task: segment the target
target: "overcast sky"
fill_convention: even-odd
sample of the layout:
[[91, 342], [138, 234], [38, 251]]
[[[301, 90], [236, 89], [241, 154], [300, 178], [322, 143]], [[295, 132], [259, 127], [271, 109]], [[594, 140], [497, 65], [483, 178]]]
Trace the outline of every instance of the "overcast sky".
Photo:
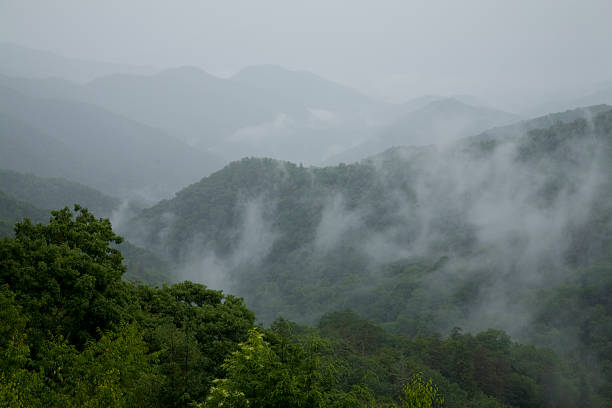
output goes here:
[[571, 85], [612, 80], [612, 0], [507, 0], [448, 0], [401, 1], [313, 0], [302, 1], [280, 0], [166, 0], [0, 0], [0, 40], [80, 58], [164, 67], [194, 64], [214, 74], [227, 76], [250, 64], [273, 63], [290, 68], [307, 70], [391, 100], [399, 100], [428, 93], [486, 95], [518, 92], [523, 90], [552, 91]]

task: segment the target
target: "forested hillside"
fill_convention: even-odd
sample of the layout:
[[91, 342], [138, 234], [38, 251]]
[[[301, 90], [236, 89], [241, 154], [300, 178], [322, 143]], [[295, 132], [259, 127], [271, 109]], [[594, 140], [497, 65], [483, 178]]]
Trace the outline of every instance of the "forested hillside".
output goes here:
[[[78, 203], [91, 208], [104, 218], [110, 218], [120, 211], [119, 200], [104, 194], [92, 188], [65, 179], [51, 178], [42, 178], [29, 174], [24, 174], [0, 169], [0, 237], [14, 236], [13, 224], [26, 218], [38, 223], [46, 223], [50, 209], [54, 208], [71, 207]], [[170, 269], [166, 262], [151, 252], [125, 241], [117, 246], [124, 254], [126, 267], [125, 279], [156, 284], [161, 284], [170, 280]]]
[[0, 237], [5, 237], [12, 234], [13, 226], [14, 223], [23, 219], [28, 218], [36, 222], [41, 222], [45, 220], [47, 212], [38, 208], [27, 202], [21, 201], [1, 190], [0, 191]]
[[[529, 132], [513, 139], [470, 140], [446, 151], [433, 148], [394, 149], [362, 163], [323, 168], [308, 168], [268, 159], [243, 159], [178, 193], [176, 197], [146, 210], [127, 227], [128, 236], [172, 260], [184, 263], [186, 276], [206, 280], [219, 271], [224, 285], [237, 289], [242, 285], [244, 295], [265, 303], [291, 299], [293, 303], [274, 306], [253, 306], [267, 322], [281, 309], [291, 317], [307, 322], [331, 307], [367, 305], [369, 314], [378, 309], [357, 299], [385, 283], [393, 270], [410, 266], [422, 271], [470, 270], [457, 279], [466, 279], [480, 269], [485, 276], [496, 262], [510, 281], [526, 279], [544, 262], [555, 266], [554, 270], [537, 272], [557, 283], [565, 266], [579, 266], [606, 259], [607, 239], [583, 240], [583, 234], [606, 234], [610, 188], [607, 176], [610, 166], [610, 111], [597, 115], [591, 123], [584, 119]], [[255, 287], [267, 291], [267, 296], [255, 296]], [[529, 230], [530, 223], [540, 223], [538, 231]], [[207, 272], [207, 263], [220, 270]], [[313, 302], [308, 308], [300, 301]], [[381, 321], [396, 321], [384, 316]]]
[[46, 1], [0, 0], [0, 408], [612, 408], [612, 23], [612, 1], [521, 2], [476, 0], [458, 2], [200, 1]]
[[79, 203], [99, 215], [107, 218], [111, 216], [113, 211], [119, 207], [120, 200], [106, 195], [90, 187], [64, 179], [54, 178], [43, 178], [30, 174], [23, 174], [8, 170], [0, 169], [0, 190], [11, 195], [20, 200], [26, 201], [40, 208], [48, 210], [70, 206]]
[[[606, 298], [586, 295], [597, 284], [605, 294], [610, 288], [608, 265], [612, 256], [611, 216], [612, 110], [597, 115], [505, 137], [467, 139], [446, 150], [431, 148], [396, 148], [361, 163], [323, 168], [309, 168], [267, 159], [246, 159], [236, 162], [145, 211], [125, 227], [128, 238], [177, 264], [175, 280], [191, 279], [244, 296], [247, 304], [267, 324], [279, 316], [313, 325], [325, 313], [349, 308], [395, 332], [412, 336], [448, 332], [455, 326], [471, 331], [499, 328], [522, 340], [553, 347], [560, 351], [582, 353], [591, 370], [603, 370], [609, 386], [610, 374], [605, 361], [610, 362], [609, 337], [593, 335], [592, 331], [609, 330], [612, 321]], [[585, 316], [577, 326], [567, 328], [550, 312], [564, 290], [572, 290], [574, 300], [562, 299], [570, 315]]]
[[[520, 116], [483, 106], [474, 106], [453, 98], [432, 98], [433, 100], [413, 110], [410, 103], [405, 107], [398, 108], [397, 114], [390, 122], [385, 124], [375, 136], [348, 150], [328, 159], [328, 163], [335, 164], [342, 162], [354, 162], [383, 151], [391, 147], [406, 146], [438, 145], [452, 143], [462, 138], [474, 135], [494, 127], [506, 125], [517, 121]], [[418, 105], [418, 100], [413, 102]]]
[[102, 406], [107, 407], [188, 407], [249, 406], [260, 407], [387, 407], [425, 405], [456, 407], [570, 407], [598, 403], [582, 361], [559, 358], [551, 351], [513, 343], [503, 331], [489, 330], [476, 335], [464, 335], [456, 328], [446, 340], [437, 335], [411, 338], [392, 334], [348, 311], [326, 314], [315, 328], [301, 327], [280, 318], [267, 329], [253, 326], [254, 316], [238, 298], [189, 282], [154, 288], [121, 281], [124, 271], [121, 253], [109, 244], [122, 242], [112, 231], [110, 223], [77, 206], [74, 213], [69, 210], [54, 211], [48, 225], [36, 225], [27, 220], [16, 225], [16, 237], [0, 241], [0, 402], [1, 406], [54, 407]]

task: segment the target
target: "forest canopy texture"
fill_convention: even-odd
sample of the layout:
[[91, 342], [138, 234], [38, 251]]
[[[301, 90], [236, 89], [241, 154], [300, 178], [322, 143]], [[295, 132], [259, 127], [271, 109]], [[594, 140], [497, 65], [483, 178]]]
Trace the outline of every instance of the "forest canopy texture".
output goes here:
[[521, 2], [487, 0], [362, 2], [350, 1], [78, 1], [0, 0], [0, 408], [612, 408], [612, 52], [612, 0]]
[[[446, 339], [436, 335], [410, 337], [392, 334], [349, 311], [326, 314], [315, 327], [300, 326], [279, 318], [268, 328], [254, 326], [254, 315], [240, 299], [189, 281], [156, 288], [120, 279], [125, 271], [121, 253], [111, 245], [121, 242], [107, 219], [99, 219], [82, 207], [53, 211], [48, 224], [35, 224], [28, 220], [15, 224], [14, 236], [0, 241], [0, 380], [0, 405], [8, 407], [114, 407], [153, 406], [318, 407], [388, 406], [557, 407], [590, 406], [604, 399], [602, 379], [593, 378], [580, 356], [559, 356], [549, 349], [516, 344], [502, 331], [490, 330], [474, 335], [464, 334], [457, 327]], [[584, 286], [574, 286], [551, 294], [552, 298], [565, 294], [578, 303]]]

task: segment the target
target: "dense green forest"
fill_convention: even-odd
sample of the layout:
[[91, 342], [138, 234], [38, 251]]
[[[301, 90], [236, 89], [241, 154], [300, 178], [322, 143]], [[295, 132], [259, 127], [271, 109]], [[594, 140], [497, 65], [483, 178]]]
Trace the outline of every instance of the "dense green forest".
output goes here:
[[[248, 68], [225, 80], [193, 68], [170, 69], [155, 75], [111, 75], [82, 85], [55, 78], [35, 79], [0, 76], [0, 354], [0, 406], [149, 406], [172, 407], [252, 406], [603, 407], [612, 405], [612, 123], [612, 107], [599, 104], [490, 129], [462, 140], [457, 138], [516, 120], [517, 116], [469, 101], [469, 96], [428, 97], [414, 106], [380, 103], [346, 87], [305, 72], [265, 66]], [[250, 154], [297, 159], [295, 163], [266, 158], [247, 158], [231, 163], [163, 201], [158, 200], [222, 166], [213, 153], [234, 157]], [[370, 156], [394, 144], [424, 143], [433, 138], [448, 144], [412, 147], [398, 146]], [[325, 167], [298, 164], [303, 158], [320, 163], [352, 162]]]
[[516, 344], [503, 331], [489, 330], [472, 336], [455, 328], [447, 338], [434, 335], [414, 337], [390, 333], [349, 311], [325, 314], [315, 327], [304, 327], [279, 318], [268, 327], [254, 326], [255, 316], [240, 299], [189, 281], [155, 288], [120, 279], [125, 271], [121, 253], [110, 244], [122, 242], [106, 219], [98, 219], [85, 209], [76, 205], [74, 213], [67, 208], [53, 212], [48, 224], [35, 224], [28, 220], [15, 225], [14, 237], [0, 241], [0, 354], [0, 405], [8, 407], [130, 407], [135, 406], [334, 407], [365, 406], [534, 407], [593, 406], [601, 396], [594, 392], [595, 385], [581, 359], [557, 356], [552, 350]]
[[506, 331], [522, 342], [549, 347], [582, 368], [595, 396], [609, 402], [612, 379], [610, 346], [612, 311], [607, 295], [612, 289], [611, 185], [612, 161], [612, 111], [595, 106], [592, 117], [576, 118], [576, 112], [568, 112], [564, 121], [560, 114], [550, 127], [538, 128], [547, 118], [466, 139], [444, 151], [433, 147], [393, 149], [360, 163], [322, 168], [307, 167], [268, 159], [245, 159], [234, 163], [139, 214], [121, 230], [133, 241], [171, 262], [173, 280], [191, 279], [241, 295], [262, 323], [271, 324], [280, 316], [315, 327], [325, 314], [350, 309], [395, 335], [408, 337], [448, 335], [456, 326], [473, 333], [493, 328]]
[[612, 23], [612, 1], [518, 2], [462, 1], [329, 2], [245, 1], [46, 1], [0, 0], [0, 408], [612, 408]]
[[[361, 163], [322, 168], [310, 168], [268, 159], [243, 159], [177, 193], [176, 197], [146, 209], [121, 228], [130, 240], [179, 265], [175, 279], [189, 277], [212, 282], [243, 295], [262, 321], [271, 322], [281, 310], [285, 317], [312, 325], [324, 312], [349, 308], [399, 331], [415, 334], [466, 323], [463, 312], [502, 275], [508, 288], [523, 286], [532, 273], [541, 274], [547, 285], [530, 285], [535, 288], [559, 284], [583, 267], [607, 261], [612, 243], [610, 233], [611, 189], [607, 175], [612, 171], [612, 110], [597, 115], [591, 124], [583, 119], [531, 131], [518, 137], [467, 139], [449, 152], [440, 152], [433, 148], [396, 148]], [[225, 279], [217, 281], [204, 266], [210, 264], [220, 270]], [[419, 316], [415, 309], [431, 314], [431, 303], [435, 302], [436, 315]], [[490, 220], [480, 220], [475, 210], [486, 212]], [[436, 285], [435, 279], [448, 281], [449, 285]], [[542, 224], [532, 232], [531, 223]]]
[[0, 169], [0, 190], [18, 199], [29, 203], [39, 208], [48, 210], [70, 206], [78, 202], [99, 216], [108, 218], [120, 204], [120, 200], [106, 195], [94, 189], [81, 184], [58, 178], [43, 178], [30, 174], [24, 174], [12, 171]]
[[[3, 240], [0, 244], [1, 326], [0, 400], [5, 407], [56, 406], [264, 407], [433, 406], [462, 407], [542, 407], [609, 406], [612, 402], [612, 302], [612, 253], [610, 187], [612, 112], [603, 111], [590, 121], [579, 119], [517, 134], [512, 132], [468, 138], [444, 153], [434, 148], [395, 148], [361, 163], [316, 169], [268, 159], [243, 159], [148, 209], [136, 210], [136, 217], [117, 228], [128, 233], [129, 243], [115, 234], [109, 221], [79, 206], [51, 212], [38, 208], [81, 200], [99, 202], [106, 217], [118, 201], [77, 184], [10, 172], [0, 173]], [[539, 216], [528, 220], [551, 237], [529, 234], [529, 229], [502, 206], [506, 187], [515, 195], [520, 187], [525, 195], [510, 203]], [[539, 174], [526, 185], [520, 176], [499, 190], [491, 159], [520, 174]], [[491, 205], [515, 224], [490, 225], [470, 216], [472, 206], [484, 211]], [[468, 156], [474, 164], [456, 177], [477, 179], [458, 189], [450, 176]], [[474, 194], [474, 190], [502, 197], [490, 202]], [[544, 241], [535, 254], [529, 251], [536, 239]], [[246, 299], [223, 293], [221, 287]], [[550, 249], [554, 239], [564, 244]]]
[[119, 217], [115, 230], [128, 236], [124, 242], [106, 219], [80, 206], [47, 212], [82, 200], [106, 217], [122, 211], [118, 200], [79, 184], [2, 170], [0, 180], [0, 312], [0, 406], [182, 407], [245, 406], [345, 407], [352, 406], [542, 407], [611, 406], [612, 388], [612, 206], [612, 111], [599, 110], [590, 120], [571, 116], [543, 129], [526, 122], [520, 129], [497, 129], [459, 142], [446, 151], [432, 147], [394, 148], [359, 163], [319, 168], [254, 157], [235, 162], [148, 209], [130, 208], [133, 218]]
[[612, 1], [520, 2], [367, 2], [205, 1], [171, 2], [140, 0], [107, 2], [0, 0], [0, 408], [612, 408], [612, 52]]
[[[92, 188], [60, 178], [43, 178], [30, 174], [24, 174], [12, 171], [0, 169], [0, 238], [12, 236], [14, 223], [26, 218], [39, 223], [45, 223], [48, 219], [49, 210], [69, 206], [79, 203], [98, 215], [107, 218], [120, 208], [120, 200], [106, 195]], [[160, 284], [169, 280], [169, 265], [162, 259], [151, 252], [125, 241], [116, 246], [121, 250], [126, 261], [127, 271], [124, 277], [127, 279]]]

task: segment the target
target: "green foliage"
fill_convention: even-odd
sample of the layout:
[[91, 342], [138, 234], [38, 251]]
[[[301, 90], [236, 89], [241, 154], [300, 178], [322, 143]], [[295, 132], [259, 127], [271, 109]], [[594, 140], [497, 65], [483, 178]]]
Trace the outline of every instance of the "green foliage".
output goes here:
[[337, 388], [347, 391], [355, 384], [361, 384], [371, 390], [379, 404], [391, 404], [404, 394], [405, 385], [414, 386], [411, 392], [425, 394], [427, 382], [421, 379], [426, 378], [437, 386], [439, 396], [443, 396], [446, 407], [513, 406], [529, 407], [560, 406], [567, 407], [576, 406], [592, 397], [592, 393], [581, 384], [587, 380], [584, 374], [576, 370], [580, 363], [559, 358], [552, 350], [521, 345], [512, 342], [505, 333], [497, 330], [489, 330], [476, 335], [464, 334], [458, 329], [453, 330], [450, 336], [444, 340], [439, 335], [421, 336], [412, 339], [402, 335], [386, 334], [379, 336], [367, 335], [374, 332], [375, 325], [349, 312], [327, 314], [321, 321], [319, 330], [323, 337], [332, 341], [332, 348], [329, 355], [321, 357], [329, 359], [336, 369]]
[[[319, 334], [331, 341], [342, 362], [335, 361], [341, 391], [348, 394], [352, 386], [363, 384], [380, 400], [384, 396], [397, 399], [407, 378], [420, 370], [437, 384], [448, 406], [535, 406], [610, 405], [612, 376], [610, 351], [609, 260], [612, 249], [612, 138], [612, 111], [607, 107], [596, 107], [588, 121], [571, 112], [524, 123], [509, 130], [498, 129], [443, 152], [432, 149], [397, 148], [360, 163], [323, 168], [309, 168], [270, 159], [242, 159], [177, 193], [176, 197], [146, 210], [131, 223], [134, 228], [147, 227], [146, 247], [178, 264], [190, 256], [189, 244], [196, 240], [228, 265], [227, 277], [264, 324], [272, 322], [279, 314], [303, 324], [319, 324]], [[540, 252], [540, 243], [510, 225], [502, 241], [478, 234], [488, 228], [473, 220], [482, 192], [493, 195], [501, 192], [522, 197], [507, 204], [531, 207], [560, 238]], [[277, 239], [254, 259], [244, 260], [244, 240], [247, 206], [258, 202], [261, 221]], [[501, 288], [516, 309], [534, 314], [534, 324], [520, 329], [511, 311], [501, 313], [506, 320], [473, 321], [485, 309]], [[436, 332], [448, 333], [455, 326], [509, 329], [527, 343], [548, 347], [556, 351], [518, 347], [499, 329], [474, 335], [451, 332], [449, 338], [436, 337]], [[461, 170], [469, 158], [498, 170], [502, 177], [477, 174], [432, 176], [429, 172]], [[485, 203], [485, 214], [501, 219], [503, 213], [494, 200]], [[511, 171], [529, 176], [530, 182], [505, 185]], [[392, 343], [403, 335], [414, 340], [403, 349]], [[459, 155], [460, 168], [437, 163]], [[465, 191], [451, 181], [458, 180], [474, 187]], [[431, 188], [432, 196], [422, 200], [421, 190]], [[325, 242], [325, 226], [335, 238]], [[354, 310], [362, 319], [341, 310]], [[538, 285], [530, 284], [537, 275]]]
[[[575, 267], [601, 261], [612, 247], [611, 220], [612, 185], [606, 176], [612, 167], [612, 111], [605, 107], [595, 107], [591, 123], [572, 113], [555, 125], [556, 117], [524, 124], [510, 132], [512, 137], [495, 138], [495, 131], [482, 143], [493, 145], [483, 150], [471, 143], [462, 144], [446, 156], [434, 149], [394, 149], [359, 163], [322, 168], [310, 168], [270, 159], [247, 158], [230, 164], [223, 169], [177, 193], [176, 198], [162, 201], [132, 220], [132, 228], [149, 230], [144, 246], [153, 252], [167, 254], [171, 262], [180, 263], [192, 253], [188, 243], [197, 241], [232, 267], [227, 273], [236, 293], [244, 295], [247, 303], [264, 323], [270, 323], [280, 314], [304, 324], [315, 324], [325, 312], [349, 309], [384, 325], [386, 329], [411, 335], [426, 334], [464, 324], [475, 301], [498, 278], [495, 274], [503, 267], [520, 269], [520, 251], [506, 263], [498, 259], [522, 242], [500, 244], [502, 254], [496, 253], [478, 233], [482, 226], [470, 221], [482, 194], [497, 194], [496, 183], [504, 183], [504, 176], [473, 180], [478, 174], [466, 174], [464, 182], [475, 187], [464, 192], [452, 181], [457, 174], [437, 178], [429, 172], [452, 171], [437, 162], [461, 157], [460, 164], [474, 157], [504, 173], [514, 171], [536, 175], [533, 191], [527, 187], [525, 200], [535, 209], [554, 212], [562, 199], [592, 181], [594, 210], [585, 208], [575, 212], [578, 219], [584, 210], [594, 217], [584, 222], [571, 220], [562, 234], [570, 242], [567, 254], [559, 255], [561, 267], [551, 260], [550, 275], [557, 275], [564, 266]], [[278, 237], [259, 262], [233, 262], [240, 257], [246, 205], [260, 202], [262, 223]], [[438, 285], [434, 276], [454, 261], [470, 265], [451, 275], [449, 285]], [[325, 220], [336, 239], [325, 242]], [[530, 297], [531, 288], [524, 284], [517, 296]], [[431, 189], [432, 197], [422, 198], [422, 189]], [[600, 169], [589, 168], [595, 156]], [[512, 168], [502, 168], [498, 155]], [[401, 253], [418, 254], [401, 259]]]
[[289, 376], [284, 370], [280, 369], [280, 360], [268, 343], [263, 340], [263, 334], [255, 330], [250, 330], [248, 338], [224, 365], [227, 377], [215, 381], [204, 407], [219, 407], [223, 406], [240, 407], [276, 407], [280, 406], [293, 407], [299, 407], [306, 406], [306, 398], [296, 378]]
[[401, 400], [401, 408], [435, 408], [444, 406], [444, 398], [440, 396], [438, 387], [433, 384], [431, 379], [425, 380], [420, 373], [416, 373], [405, 386], [403, 390], [404, 395]]
[[156, 362], [157, 355], [149, 352], [141, 332], [135, 324], [122, 326], [116, 331], [104, 333], [98, 340], [89, 342], [81, 353], [60, 336], [51, 339], [47, 342], [38, 359], [38, 365], [46, 380], [51, 386], [52, 401], [61, 401], [68, 406], [115, 407], [152, 406], [156, 403], [153, 392], [161, 379], [157, 373]]
[[[97, 215], [108, 217], [120, 204], [118, 199], [110, 197], [91, 188], [81, 184], [58, 178], [43, 178], [30, 174], [24, 174], [12, 171], [0, 169], [0, 189], [19, 200], [30, 203], [36, 207], [47, 210], [69, 206], [79, 203]], [[16, 220], [24, 217], [17, 217]]]
[[97, 219], [85, 209], [75, 206], [75, 214], [67, 209], [53, 212], [49, 225], [33, 224], [27, 220], [15, 226], [15, 237], [0, 240], [0, 400], [8, 406], [41, 407], [186, 407], [191, 401], [204, 399], [213, 378], [222, 375], [222, 362], [243, 342], [255, 318], [240, 299], [207, 289], [202, 285], [186, 282], [158, 289], [121, 281], [125, 269], [120, 252], [112, 246], [121, 242], [121, 238], [115, 235], [108, 220]]
[[170, 281], [170, 265], [163, 259], [152, 252], [138, 247], [124, 240], [117, 248], [121, 251], [124, 258], [124, 262], [126, 267], [126, 272], [122, 278], [132, 281], [136, 281], [150, 285], [161, 285]]
[[82, 345], [95, 334], [98, 328], [106, 329], [120, 320], [120, 309], [111, 293], [124, 271], [120, 251], [108, 247], [111, 242], [119, 243], [122, 239], [115, 235], [108, 220], [97, 219], [85, 209], [75, 205], [75, 214], [66, 208], [52, 213], [52, 217], [48, 225], [34, 225], [27, 219], [15, 226], [15, 239], [6, 239], [0, 243], [0, 282], [9, 285], [27, 314], [31, 315], [32, 323], [38, 332], [35, 336], [40, 339], [49, 331], [56, 333], [60, 331], [75, 344]]
[[568, 354], [585, 366], [581, 368], [589, 378], [585, 384], [572, 384], [570, 389], [577, 393], [588, 394], [589, 388], [595, 388], [601, 401], [588, 401], [593, 405], [599, 404], [605, 406], [612, 404], [612, 332], [612, 301], [609, 294], [612, 293], [612, 263], [608, 262], [581, 269], [557, 287], [540, 292], [536, 319], [536, 323], [532, 329], [532, 336], [542, 343]]
[[165, 286], [160, 289], [144, 286], [138, 287], [136, 292], [143, 314], [141, 323], [145, 329], [148, 343], [153, 350], [159, 351], [160, 370], [166, 376], [164, 383], [160, 385], [160, 398], [168, 407], [180, 400], [189, 401], [204, 399], [212, 380], [223, 373], [222, 364], [226, 357], [236, 350], [237, 345], [246, 339], [248, 330], [253, 326], [254, 316], [244, 305], [241, 299], [208, 289], [202, 285], [189, 282], [184, 282], [169, 286]]
[[[458, 407], [544, 407], [603, 406], [609, 404], [609, 317], [612, 313], [609, 301], [611, 266], [603, 262], [578, 270], [564, 284], [535, 294], [536, 326], [528, 336], [566, 353], [564, 358], [547, 349], [515, 344], [504, 331], [490, 329], [472, 336], [454, 328], [446, 339], [433, 333], [432, 318], [454, 322], [486, 279], [478, 275], [448, 283], [459, 288], [434, 306], [422, 286], [446, 264], [448, 258], [416, 258], [386, 265], [374, 289], [336, 296], [331, 288], [354, 284], [364, 277], [355, 272], [347, 277], [338, 265], [362, 262], [349, 250], [327, 255], [321, 275], [305, 273], [302, 284], [315, 276], [317, 285], [291, 288], [288, 281], [271, 287], [272, 278], [288, 277], [279, 272], [280, 265], [272, 262], [265, 291], [290, 290], [299, 295], [294, 307], [304, 304], [332, 305], [343, 302], [386, 324], [382, 327], [348, 310], [324, 314], [316, 328], [303, 327], [279, 318], [267, 329], [252, 329], [255, 318], [240, 299], [189, 281], [155, 288], [120, 280], [126, 271], [117, 245], [122, 239], [113, 233], [110, 223], [77, 206], [74, 212], [67, 209], [53, 212], [48, 226], [25, 221], [16, 225], [15, 236], [0, 243], [0, 405], [31, 407], [186, 407], [190, 406], [311, 407], [437, 406]], [[337, 174], [319, 173], [321, 186], [338, 179], [344, 185], [367, 179], [367, 169], [342, 165]], [[307, 188], [309, 173], [298, 167], [278, 168], [272, 160], [256, 164], [278, 172], [270, 182], [274, 186], [286, 170], [304, 178], [302, 187], [290, 184], [282, 188]], [[304, 234], [304, 226], [316, 218], [316, 204], [288, 202], [314, 213], [285, 227]], [[303, 251], [298, 234], [271, 251], [289, 251], [296, 260]], [[583, 346], [563, 342], [559, 334], [567, 321]], [[349, 205], [376, 198], [355, 190]], [[246, 280], [257, 289], [259, 274]], [[224, 232], [231, 248], [233, 232]], [[337, 259], [350, 253], [353, 259]]]
[[[226, 373], [226, 378], [215, 379], [203, 407], [219, 407], [223, 406], [240, 407], [318, 407], [373, 406], [375, 399], [367, 387], [356, 385], [347, 393], [333, 387], [334, 380], [330, 373], [334, 371], [334, 367], [321, 362], [323, 342], [319, 337], [311, 337], [301, 343], [291, 343], [289, 338], [283, 336], [282, 332], [269, 332], [273, 345], [265, 340], [262, 332], [254, 329], [249, 332], [248, 339], [240, 347], [223, 365]], [[276, 327], [282, 331], [283, 327]]]
[[16, 303], [15, 296], [6, 285], [1, 285], [0, 290], [0, 407], [4, 408], [21, 407], [44, 407], [41, 401], [42, 394], [45, 390], [42, 376], [38, 373], [27, 370], [30, 350], [26, 342], [26, 331], [27, 317], [22, 314], [21, 307]]
[[338, 337], [351, 346], [354, 350], [363, 355], [372, 353], [380, 349], [385, 342], [388, 341], [388, 334], [378, 326], [368, 321], [359, 318], [354, 312], [348, 310], [341, 312], [337, 312], [325, 315], [320, 319], [319, 326], [322, 335]]

